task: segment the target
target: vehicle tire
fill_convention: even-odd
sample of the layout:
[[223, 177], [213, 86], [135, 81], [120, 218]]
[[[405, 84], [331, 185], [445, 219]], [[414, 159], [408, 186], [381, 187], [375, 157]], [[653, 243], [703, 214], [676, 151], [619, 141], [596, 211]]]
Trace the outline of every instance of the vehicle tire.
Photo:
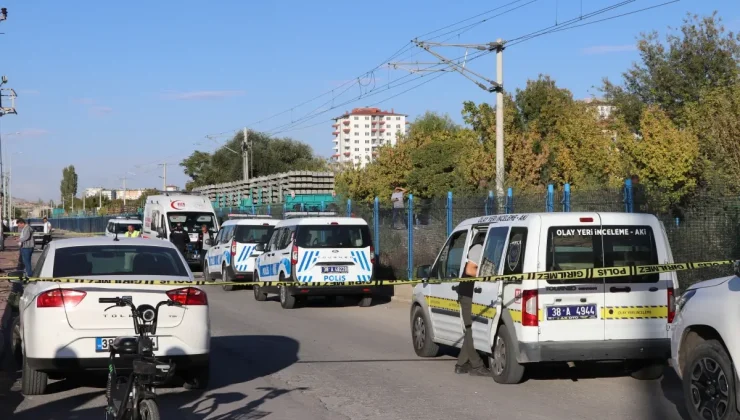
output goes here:
[[709, 340], [700, 343], [688, 352], [686, 361], [682, 376], [683, 380], [683, 388], [687, 411], [692, 420], [700, 420], [706, 418], [704, 414], [713, 414], [715, 419], [730, 420], [738, 420], [740, 416], [737, 411], [737, 407], [734, 372], [732, 362], [722, 344], [716, 340]]
[[203, 273], [204, 281], [213, 281], [213, 279], [211, 277], [207, 264], [204, 264], [202, 271]]
[[256, 301], [266, 301], [268, 294], [262, 291], [260, 286], [254, 284], [253, 289], [254, 297]]
[[372, 296], [362, 296], [359, 301], [358, 305], [361, 307], [370, 307], [372, 304]]
[[[296, 297], [290, 294], [287, 287], [283, 286], [279, 286], [279, 293], [280, 301], [282, 308], [287, 309], [291, 309], [295, 307], [296, 301]], [[282, 274], [280, 277], [280, 281], [284, 281]]]
[[665, 370], [667, 364], [665, 362], [657, 361], [642, 361], [638, 367], [630, 373], [630, 376], [638, 380], [656, 380], [661, 378]]
[[518, 363], [515, 357], [514, 346], [506, 326], [502, 324], [498, 329], [494, 341], [492, 352], [489, 356], [489, 365], [492, 376], [495, 382], [502, 384], [517, 384], [521, 382], [525, 372], [525, 366]]
[[[232, 281], [233, 280], [229, 277], [228, 272], [226, 265], [223, 265], [222, 268], [221, 278], [222, 282], [227, 283]], [[233, 285], [223, 285], [222, 287], [224, 291], [232, 291], [234, 287]]]
[[421, 306], [416, 306], [416, 307], [413, 313], [411, 325], [412, 341], [416, 354], [421, 357], [436, 357], [439, 353], [439, 345], [432, 341], [431, 334], [432, 327], [427, 315]]
[[37, 371], [30, 368], [24, 354], [22, 368], [21, 388], [22, 392], [25, 396], [39, 395], [43, 395], [46, 390], [48, 382], [48, 374], [46, 373]]
[[203, 390], [207, 388], [209, 384], [210, 378], [210, 364], [206, 364], [206, 365], [195, 368], [190, 369], [184, 379], [185, 379], [184, 388], [188, 390]]
[[141, 420], [159, 420], [161, 419], [159, 411], [158, 406], [155, 400], [151, 399], [145, 399], [140, 401], [138, 406], [139, 416], [138, 418]]

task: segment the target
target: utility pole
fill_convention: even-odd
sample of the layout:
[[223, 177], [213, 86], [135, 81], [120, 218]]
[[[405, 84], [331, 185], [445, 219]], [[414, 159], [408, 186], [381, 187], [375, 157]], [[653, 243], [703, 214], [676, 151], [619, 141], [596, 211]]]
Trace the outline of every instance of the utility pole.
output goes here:
[[[496, 101], [496, 191], [499, 199], [499, 203], [503, 203], [505, 179], [504, 161], [504, 141], [503, 118], [504, 114], [503, 81], [503, 51], [505, 47], [505, 43], [501, 38], [496, 41], [483, 44], [447, 44], [414, 40], [416, 45], [436, 57], [439, 61], [435, 63], [389, 63], [389, 67], [402, 68], [409, 65], [417, 66], [427, 64], [438, 66], [443, 63], [448, 67], [437, 69], [431, 67], [411, 69], [403, 68], [411, 73], [426, 72], [456, 71], [482, 89], [497, 94]], [[491, 80], [466, 67], [467, 57], [467, 51], [463, 62], [449, 59], [434, 51], [431, 47], [456, 47], [491, 52], [495, 51], [497, 55], [496, 73], [496, 81]], [[487, 85], [475, 79], [483, 80]]]
[[[0, 89], [0, 117], [8, 113], [12, 114], [16, 114], [15, 105], [15, 100], [16, 94], [14, 90], [10, 89]], [[5, 251], [5, 235], [4, 231], [0, 231], [0, 250]], [[7, 8], [0, 8], [0, 22], [5, 21], [8, 15]], [[10, 97], [11, 102], [11, 106], [8, 108], [3, 107], [2, 102], [2, 96], [6, 96]], [[3, 175], [2, 154], [2, 140], [0, 135], [0, 175]], [[0, 79], [0, 86], [4, 85], [7, 81], [7, 77], [3, 75]], [[0, 185], [0, 195], [5, 199], [5, 189]], [[3, 213], [2, 211], [5, 207], [3, 206], [0, 210], [0, 217]], [[10, 94], [4, 95], [3, 91], [9, 92]]]
[[163, 180], [163, 187], [162, 191], [166, 191], [167, 185], [167, 163], [163, 163], [158, 165], [163, 167], [163, 174], [161, 177]]
[[248, 129], [245, 127], [243, 130], [243, 140], [241, 150], [243, 161], [243, 180], [248, 181], [250, 177], [249, 168], [249, 154], [251, 150], [251, 145], [248, 139]]
[[136, 174], [129, 172], [127, 172], [122, 179], [123, 181], [123, 202], [124, 210], [125, 212], [126, 200], [126, 195], [127, 197], [126, 189], [126, 185], [127, 175], [130, 175], [135, 176]]

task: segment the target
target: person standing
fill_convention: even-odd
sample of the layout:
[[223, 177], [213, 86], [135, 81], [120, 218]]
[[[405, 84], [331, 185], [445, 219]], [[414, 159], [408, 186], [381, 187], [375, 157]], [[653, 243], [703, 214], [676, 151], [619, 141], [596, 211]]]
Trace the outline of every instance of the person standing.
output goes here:
[[190, 241], [189, 235], [183, 231], [182, 223], [178, 223], [175, 228], [170, 235], [170, 240], [180, 251], [184, 258], [187, 258], [187, 245]]
[[212, 234], [208, 228], [205, 224], [201, 226], [201, 231], [198, 236], [197, 246], [200, 256], [201, 263], [201, 267], [205, 267], [205, 257], [208, 250], [211, 247], [213, 239]]
[[52, 227], [51, 223], [49, 222], [47, 217], [43, 217], [43, 231], [42, 250], [44, 249], [47, 244], [51, 241]]
[[18, 218], [17, 223], [20, 230], [19, 240], [20, 248], [20, 255], [24, 270], [27, 277], [31, 277], [32, 273], [32, 255], [34, 248], [33, 229], [28, 225], [24, 219]]
[[139, 230], [135, 230], [134, 226], [130, 224], [127, 228], [127, 232], [123, 235], [126, 237], [133, 238], [139, 237], [140, 233], [140, 231]]
[[392, 225], [393, 229], [396, 229], [397, 223], [397, 218], [400, 216], [406, 229], [408, 229], [408, 223], [405, 216], [405, 211], [404, 194], [408, 191], [401, 187], [396, 187], [393, 192], [391, 196], [391, 201], [393, 206], [392, 211]]
[[[486, 368], [480, 356], [474, 346], [472, 332], [472, 311], [473, 297], [475, 282], [471, 281], [463, 282], [461, 281], [458, 286], [458, 302], [459, 302], [465, 330], [463, 342], [455, 368], [455, 373], [460, 374], [468, 373], [473, 376], [486, 376], [490, 375], [490, 371]], [[464, 277], [476, 277], [478, 273], [478, 266], [481, 259], [483, 248], [482, 244], [476, 243], [471, 246], [467, 256], [467, 262], [464, 269]]]

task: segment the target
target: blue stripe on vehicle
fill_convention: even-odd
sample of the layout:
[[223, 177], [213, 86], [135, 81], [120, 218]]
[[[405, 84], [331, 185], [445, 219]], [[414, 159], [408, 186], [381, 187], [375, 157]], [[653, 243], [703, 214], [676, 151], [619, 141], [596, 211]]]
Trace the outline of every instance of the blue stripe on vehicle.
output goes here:
[[236, 262], [238, 262], [242, 261], [244, 254], [248, 247], [246, 246], [242, 246], [241, 252], [236, 260]]
[[358, 263], [356, 252], [357, 251], [351, 251], [351, 255], [353, 260], [353, 262]]
[[303, 254], [300, 260], [297, 271], [299, 272], [302, 271], [306, 258], [309, 252], [305, 252], [301, 253]]
[[365, 264], [365, 268], [367, 271], [371, 271], [372, 270], [371, 265], [368, 258], [367, 254], [364, 252], [360, 252], [361, 259], [363, 260]]
[[[319, 255], [319, 251], [314, 251], [313, 259], [311, 261], [311, 265], [315, 265], [318, 259]], [[309, 268], [308, 266], [307, 268]]]

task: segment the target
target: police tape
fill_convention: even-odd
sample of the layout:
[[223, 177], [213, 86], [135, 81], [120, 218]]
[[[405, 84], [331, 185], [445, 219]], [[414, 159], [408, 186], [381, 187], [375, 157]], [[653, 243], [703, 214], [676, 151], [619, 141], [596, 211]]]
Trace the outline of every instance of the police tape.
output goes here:
[[577, 283], [585, 280], [624, 277], [631, 277], [732, 265], [740, 266], [740, 261], [730, 260], [719, 261], [679, 263], [633, 266], [626, 266], [526, 273], [468, 278], [428, 279], [396, 280], [379, 280], [336, 282], [261, 281], [230, 282], [193, 280], [147, 280], [125, 279], [118, 280], [77, 278], [27, 277], [0, 276], [0, 279], [17, 280], [25, 283], [34, 282], [69, 283], [82, 284], [132, 284], [136, 285], [189, 286], [222, 286], [226, 285], [241, 286], [316, 288], [321, 287], [333, 288], [344, 287], [374, 287], [408, 285], [425, 283], [430, 284], [436, 284], [466, 282], [490, 282], [519, 283], [530, 280], [558, 281], [564, 283]]

